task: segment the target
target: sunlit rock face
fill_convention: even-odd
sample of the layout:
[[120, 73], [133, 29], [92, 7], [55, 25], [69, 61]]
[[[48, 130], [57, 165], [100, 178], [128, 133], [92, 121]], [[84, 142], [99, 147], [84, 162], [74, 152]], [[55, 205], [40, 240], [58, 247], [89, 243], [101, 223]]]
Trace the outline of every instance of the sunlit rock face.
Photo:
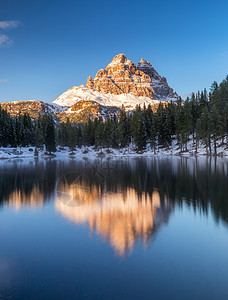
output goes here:
[[150, 77], [151, 81], [154, 91], [156, 99], [159, 99], [169, 101], [174, 101], [178, 100], [178, 96], [176, 92], [174, 92], [172, 88], [168, 85], [167, 80], [166, 78], [159, 75], [158, 73], [152, 66], [149, 62], [143, 59], [142, 58], [138, 64], [137, 69], [146, 74]]
[[136, 66], [132, 61], [128, 60], [124, 54], [120, 54], [115, 56], [110, 64], [104, 69], [99, 70], [93, 80], [90, 76], [87, 81], [86, 86], [93, 90], [106, 93], [117, 95], [124, 94], [122, 93], [128, 94], [130, 93], [136, 96], [140, 96], [154, 98], [154, 92], [151, 81], [150, 77], [143, 72], [139, 70], [137, 70]]
[[10, 207], [14, 208], [15, 210], [19, 210], [26, 207], [35, 208], [42, 207], [44, 203], [44, 194], [36, 187], [34, 187], [31, 192], [27, 193], [18, 189], [12, 192], [7, 200], [7, 205]]
[[3, 109], [7, 111], [11, 116], [17, 116], [21, 115], [28, 114], [31, 118], [36, 119], [41, 115], [46, 113], [51, 114], [56, 114], [60, 112], [63, 108], [59, 106], [58, 105], [36, 100], [29, 100], [25, 101], [22, 101], [4, 102], [0, 104], [1, 109]]
[[85, 223], [89, 224], [91, 231], [95, 231], [104, 238], [108, 238], [116, 253], [122, 256], [127, 252], [132, 250], [136, 242], [141, 239], [145, 246], [148, 239], [152, 237], [155, 231], [165, 222], [167, 222], [171, 210], [168, 204], [161, 206], [159, 193], [155, 190], [151, 198], [144, 193], [139, 197], [134, 189], [128, 189], [124, 192], [108, 193], [103, 193], [96, 187], [89, 188], [80, 184], [73, 184], [69, 186], [65, 185], [59, 186], [59, 192], [56, 198], [55, 205], [56, 210], [60, 212], [65, 217], [76, 224]]

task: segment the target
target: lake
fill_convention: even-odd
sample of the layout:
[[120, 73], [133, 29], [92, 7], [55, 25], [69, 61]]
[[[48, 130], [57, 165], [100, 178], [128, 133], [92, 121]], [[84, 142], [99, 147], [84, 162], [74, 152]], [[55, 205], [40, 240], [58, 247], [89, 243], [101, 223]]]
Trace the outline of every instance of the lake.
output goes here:
[[171, 157], [172, 158], [143, 158], [59, 160], [22, 160], [0, 161], [0, 299], [162, 299], [228, 299], [228, 160], [223, 159]]

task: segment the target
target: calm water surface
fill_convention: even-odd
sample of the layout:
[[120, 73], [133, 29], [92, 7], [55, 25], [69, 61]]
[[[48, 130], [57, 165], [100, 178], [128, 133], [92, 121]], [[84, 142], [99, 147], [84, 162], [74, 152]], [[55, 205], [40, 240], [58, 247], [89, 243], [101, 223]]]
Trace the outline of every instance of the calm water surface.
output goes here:
[[0, 299], [161, 299], [228, 299], [228, 161], [220, 159], [189, 159], [185, 158], [157, 159], [149, 159], [93, 160], [80, 160], [0, 161]]

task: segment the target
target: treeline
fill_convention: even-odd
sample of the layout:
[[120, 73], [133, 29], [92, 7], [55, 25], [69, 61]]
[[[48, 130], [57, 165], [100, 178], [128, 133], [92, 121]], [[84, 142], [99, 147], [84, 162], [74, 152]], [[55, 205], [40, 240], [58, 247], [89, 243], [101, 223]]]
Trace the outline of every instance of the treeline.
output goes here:
[[4, 109], [3, 111], [0, 106], [0, 147], [20, 147], [35, 146], [41, 149], [45, 146], [47, 151], [51, 152], [56, 150], [56, 126], [54, 120], [52, 116], [46, 114], [42, 116], [40, 115], [38, 119], [34, 120], [27, 114], [21, 115], [17, 117], [11, 117]]
[[63, 146], [69, 146], [72, 150], [83, 145], [99, 147], [128, 147], [132, 142], [138, 150], [143, 150], [149, 144], [155, 153], [158, 146], [167, 147], [171, 145], [173, 139], [177, 140], [181, 151], [187, 151], [188, 140], [192, 139], [197, 153], [200, 141], [205, 145], [208, 154], [217, 153], [217, 147], [218, 141], [222, 144], [228, 145], [228, 76], [218, 85], [215, 81], [212, 85], [209, 94], [206, 90], [193, 94], [183, 102], [181, 100], [176, 103], [160, 103], [155, 112], [152, 106], [144, 107], [137, 106], [133, 112], [126, 112], [123, 106], [119, 113], [103, 118], [88, 119], [87, 123], [83, 125], [69, 122], [59, 124], [54, 122], [53, 117], [49, 115], [40, 116], [37, 120], [33, 120], [27, 115], [12, 118], [3, 110], [0, 111], [0, 146], [35, 146], [40, 149], [45, 145], [47, 151], [51, 152], [56, 150], [56, 145]]

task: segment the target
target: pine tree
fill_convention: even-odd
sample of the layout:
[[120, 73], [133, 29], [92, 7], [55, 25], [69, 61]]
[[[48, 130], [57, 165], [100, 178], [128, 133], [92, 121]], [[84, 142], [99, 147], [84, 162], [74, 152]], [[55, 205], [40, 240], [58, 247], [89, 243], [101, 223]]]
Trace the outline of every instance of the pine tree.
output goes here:
[[151, 124], [150, 139], [150, 143], [151, 149], [153, 149], [155, 155], [156, 151], [157, 141], [157, 136], [156, 123], [155, 116], [153, 116], [151, 120]]
[[36, 123], [35, 128], [35, 146], [40, 149], [44, 148], [43, 147], [44, 141], [44, 139], [42, 131], [41, 122], [41, 118], [39, 117]]
[[117, 148], [118, 146], [118, 121], [116, 116], [115, 113], [111, 119], [112, 125], [112, 129], [110, 137], [111, 145], [112, 147]]
[[122, 106], [120, 112], [118, 127], [118, 131], [119, 143], [121, 147], [125, 147], [129, 145], [131, 140], [130, 135], [130, 122], [129, 120], [126, 112], [124, 106]]
[[81, 126], [80, 125], [76, 127], [76, 144], [80, 149], [83, 143], [83, 135]]
[[210, 153], [211, 155], [211, 132], [212, 126], [211, 115], [207, 107], [206, 106], [203, 110], [201, 115], [197, 123], [197, 129], [199, 137], [202, 141], [206, 148], [206, 150], [208, 154]]
[[139, 116], [138, 123], [137, 133], [135, 137], [135, 143], [138, 150], [144, 150], [147, 144], [147, 134], [146, 130], [144, 114], [141, 112]]
[[53, 118], [50, 116], [48, 116], [46, 120], [45, 138], [45, 143], [46, 149], [51, 155], [51, 152], [55, 152], [56, 150], [56, 141], [55, 130], [55, 126]]
[[72, 124], [68, 127], [68, 146], [70, 147], [71, 151], [75, 150], [75, 149], [77, 142], [77, 131], [76, 127]]
[[112, 146], [111, 140], [111, 136], [113, 128], [113, 125], [110, 117], [107, 114], [106, 119], [104, 126], [104, 144], [107, 148], [108, 147]]
[[86, 145], [91, 146], [93, 146], [95, 143], [95, 128], [94, 124], [91, 119], [90, 117], [83, 127], [83, 141]]
[[100, 119], [99, 117], [97, 128], [96, 126], [95, 137], [95, 143], [96, 147], [103, 147], [104, 145], [104, 124], [101, 117]]
[[157, 112], [157, 120], [158, 138], [158, 143], [163, 146], [168, 146], [170, 143], [171, 139], [171, 135], [170, 128], [168, 128], [169, 119], [168, 121], [166, 110], [161, 102], [160, 101]]
[[15, 147], [17, 146], [16, 139], [16, 135], [15, 131], [14, 120], [11, 118], [10, 117], [9, 124], [9, 134], [8, 141], [11, 147]]

